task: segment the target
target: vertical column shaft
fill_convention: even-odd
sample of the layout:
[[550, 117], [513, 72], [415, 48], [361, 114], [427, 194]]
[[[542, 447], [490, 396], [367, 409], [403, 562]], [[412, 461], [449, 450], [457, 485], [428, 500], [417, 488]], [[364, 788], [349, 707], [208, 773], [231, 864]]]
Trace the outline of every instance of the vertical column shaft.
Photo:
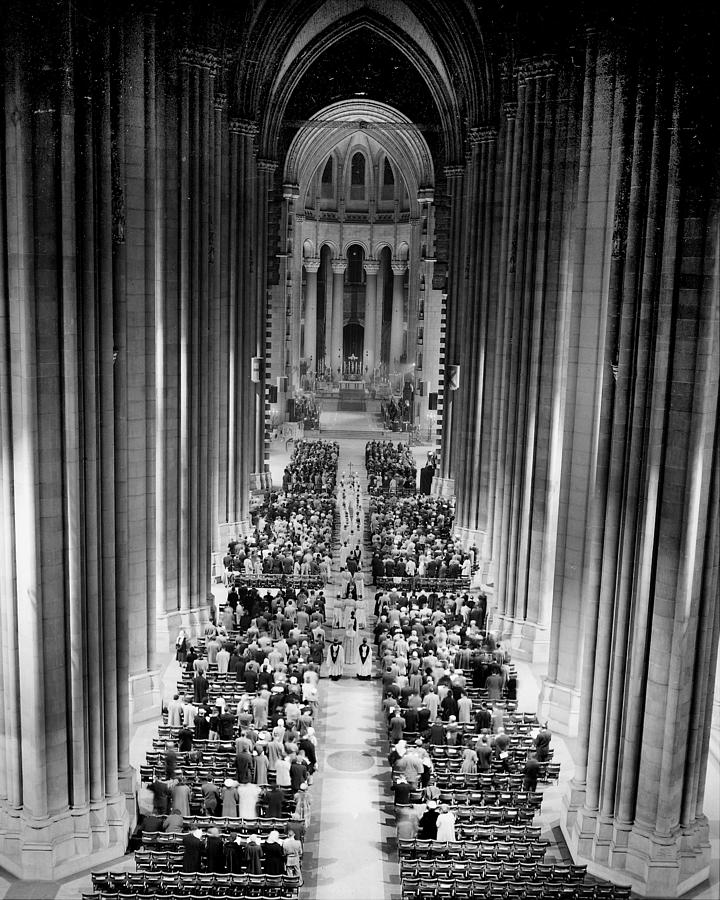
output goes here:
[[400, 363], [403, 345], [403, 333], [404, 317], [403, 313], [404, 301], [404, 277], [407, 270], [407, 263], [400, 260], [393, 260], [391, 265], [393, 276], [392, 307], [390, 342], [390, 362], [391, 372], [395, 372]]
[[377, 325], [376, 321], [377, 305], [377, 287], [378, 273], [380, 266], [377, 260], [367, 259], [364, 264], [366, 275], [364, 342], [363, 362], [367, 370], [366, 378], [371, 378], [376, 364], [376, 337]]
[[342, 374], [343, 358], [344, 296], [344, 275], [347, 264], [346, 259], [332, 259], [332, 266], [333, 277], [332, 286], [332, 334], [330, 352], [330, 358], [333, 371], [333, 378], [340, 378]]
[[320, 258], [313, 259], [307, 258], [302, 261], [306, 272], [305, 295], [304, 331], [304, 339], [303, 356], [308, 360], [312, 359], [313, 372], [318, 360], [317, 347], [317, 291], [318, 271], [320, 267]]

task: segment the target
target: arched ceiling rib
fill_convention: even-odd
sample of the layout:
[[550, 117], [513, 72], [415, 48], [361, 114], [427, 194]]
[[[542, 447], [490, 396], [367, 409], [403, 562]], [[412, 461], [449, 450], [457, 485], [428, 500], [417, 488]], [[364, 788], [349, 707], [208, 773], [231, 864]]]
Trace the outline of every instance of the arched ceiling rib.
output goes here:
[[286, 159], [283, 179], [285, 183], [298, 184], [301, 198], [305, 196], [308, 184], [318, 167], [334, 148], [354, 133], [370, 135], [384, 150], [405, 178], [412, 203], [416, 204], [419, 190], [433, 188], [434, 174], [432, 158], [428, 147], [420, 132], [406, 116], [389, 106], [372, 101], [355, 99], [334, 104], [321, 110], [300, 129], [292, 141]]
[[240, 54], [237, 82], [238, 113], [259, 121], [262, 154], [274, 157], [280, 145], [280, 131], [288, 103], [303, 76], [328, 49], [354, 31], [367, 28], [400, 50], [408, 65], [419, 72], [433, 99], [444, 144], [445, 162], [460, 162], [463, 157], [464, 128], [487, 120], [491, 115], [492, 84], [476, 14], [468, 0], [317, 0], [265, 0], [256, 5], [244, 43], [249, 52]]

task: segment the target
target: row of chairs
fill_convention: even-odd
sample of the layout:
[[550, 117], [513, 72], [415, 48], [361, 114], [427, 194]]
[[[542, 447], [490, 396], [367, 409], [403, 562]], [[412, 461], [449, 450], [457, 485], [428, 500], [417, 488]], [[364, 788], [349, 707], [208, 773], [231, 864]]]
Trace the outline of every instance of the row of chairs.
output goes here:
[[571, 883], [584, 881], [586, 874], [586, 866], [567, 865], [530, 859], [504, 861], [500, 862], [491, 860], [463, 861], [434, 860], [401, 860], [401, 876], [404, 880], [408, 878], [458, 878], [542, 881]]
[[[287, 835], [288, 828], [293, 821], [288, 817], [278, 818], [239, 818], [227, 817], [191, 816], [186, 818], [185, 822], [191, 830], [197, 828], [204, 830], [210, 827], [216, 827], [229, 833], [236, 834], [256, 834], [261, 836], [276, 830], [282, 835]], [[142, 845], [180, 845], [182, 841], [182, 832], [144, 831], [142, 837]]]
[[432, 591], [448, 593], [449, 592], [456, 593], [460, 591], [466, 591], [470, 589], [471, 577], [464, 576], [453, 578], [435, 578], [417, 575], [412, 577], [406, 576], [381, 576], [377, 578], [377, 584], [379, 588], [390, 590], [395, 589], [409, 591]]
[[288, 892], [281, 889], [256, 890], [247, 888], [239, 888], [228, 891], [216, 888], [211, 892], [190, 890], [186, 892], [173, 891], [159, 892], [148, 891], [140, 892], [128, 891], [112, 892], [99, 892], [81, 893], [82, 900], [297, 900], [298, 892]]
[[285, 890], [297, 890], [301, 883], [301, 878], [288, 875], [247, 874], [185, 873], [179, 872], [170, 875], [143, 871], [137, 872], [121, 872], [106, 871], [92, 873], [92, 885], [94, 891], [115, 892], [125, 890], [162, 892], [171, 890], [182, 892], [196, 888], [209, 889], [216, 887], [225, 889], [245, 888], [249, 887], [255, 889], [281, 888]]
[[[421, 857], [416, 859], [412, 857], [400, 857], [401, 874], [418, 875], [461, 875], [470, 871], [475, 875], [492, 869], [487, 868], [521, 863], [533, 865], [537, 862], [543, 862], [548, 845], [546, 841], [535, 844], [514, 843], [505, 845], [491, 844], [481, 845], [476, 855], [471, 858], [463, 856], [445, 858], [437, 857]], [[496, 868], [492, 868], [493, 875], [497, 875]]]
[[458, 806], [522, 805], [531, 806], [539, 810], [542, 800], [542, 794], [538, 792], [512, 789], [513, 790], [504, 790], [492, 788], [483, 788], [479, 789], [441, 789], [440, 802]]
[[475, 841], [461, 840], [450, 842], [420, 839], [398, 839], [398, 851], [400, 859], [427, 861], [435, 863], [442, 861], [508, 861], [514, 859], [529, 858], [542, 860], [549, 844], [541, 840], [538, 833], [540, 829], [529, 825], [525, 830], [526, 837], [515, 833], [509, 836], [506, 830], [500, 839], [479, 839]]
[[[483, 785], [482, 778], [488, 773], [468, 774], [456, 772], [440, 771], [436, 768], [435, 773], [436, 785], [442, 789], [454, 790], [475, 789]], [[541, 764], [537, 783], [549, 784], [558, 782], [560, 771], [560, 764]], [[499, 765], [492, 770], [493, 775], [501, 776], [506, 774]], [[518, 775], [520, 779], [522, 784], [524, 776]]]
[[228, 574], [228, 585], [239, 587], [244, 585], [248, 587], [281, 588], [285, 587], [321, 589], [324, 585], [324, 578], [320, 575], [302, 575], [271, 573], [255, 574], [249, 574], [233, 571], [232, 575]]
[[402, 900], [627, 900], [630, 896], [630, 888], [616, 885], [550, 883], [541, 881], [532, 882], [508, 880], [482, 879], [436, 879], [408, 878], [402, 882], [401, 896]]

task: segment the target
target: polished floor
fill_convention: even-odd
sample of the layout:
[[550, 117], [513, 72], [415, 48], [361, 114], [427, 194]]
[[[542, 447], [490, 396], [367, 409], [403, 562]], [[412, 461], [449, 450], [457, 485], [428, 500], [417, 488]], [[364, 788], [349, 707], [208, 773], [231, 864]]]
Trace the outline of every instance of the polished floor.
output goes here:
[[[336, 683], [322, 677], [318, 719], [319, 767], [312, 789], [313, 806], [311, 823], [306, 837], [301, 900], [400, 900], [400, 886], [395, 848], [394, 822], [389, 790], [388, 747], [381, 716], [379, 681], [362, 682], [355, 679], [353, 667], [347, 665], [344, 677]], [[364, 486], [364, 442], [372, 437], [407, 441], [407, 435], [383, 434], [375, 411], [362, 412], [322, 411], [320, 438], [340, 441], [339, 473], [359, 472]], [[569, 858], [559, 827], [562, 801], [573, 773], [574, 742], [556, 735], [552, 740], [556, 758], [561, 764], [560, 784], [545, 786], [542, 811], [538, 821], [551, 845], [549, 855], [557, 859]], [[720, 766], [713, 756], [708, 769], [705, 810], [710, 822], [712, 865], [710, 881], [686, 895], [694, 900], [716, 900], [720, 895]], [[0, 871], [0, 900], [35, 900], [77, 898], [91, 887], [87, 871], [58, 883], [21, 882]], [[519, 661], [519, 709], [535, 711], [543, 673]], [[138, 766], [157, 731], [157, 721], [136, 727], [131, 745], [131, 764]], [[293, 447], [279, 438], [272, 444], [270, 465], [274, 484], [279, 484]], [[166, 700], [174, 693], [178, 666], [169, 655], [162, 682]], [[423, 462], [431, 445], [427, 440], [411, 447], [419, 462]], [[125, 856], [107, 868], [135, 870], [132, 856]], [[219, 600], [223, 599], [224, 589], [219, 584], [213, 588]]]

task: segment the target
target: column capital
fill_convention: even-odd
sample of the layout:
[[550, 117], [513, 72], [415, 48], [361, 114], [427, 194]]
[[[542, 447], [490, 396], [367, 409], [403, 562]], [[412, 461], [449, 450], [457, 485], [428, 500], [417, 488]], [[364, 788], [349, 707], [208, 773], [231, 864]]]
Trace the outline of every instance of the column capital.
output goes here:
[[557, 58], [551, 54], [544, 54], [539, 56], [528, 58], [521, 60], [517, 68], [518, 83], [522, 83], [535, 78], [540, 78], [552, 76], [557, 74], [559, 69]]
[[271, 173], [271, 174], [275, 172], [278, 166], [277, 161], [265, 158], [259, 158], [257, 161], [257, 167], [259, 171], [264, 172]]
[[321, 259], [318, 257], [314, 257], [310, 258], [303, 258], [303, 265], [308, 273], [315, 273], [319, 270], [321, 263]]
[[218, 65], [218, 56], [212, 51], [195, 48], [186, 47], [180, 51], [180, 64], [192, 67], [208, 69], [211, 75], [215, 75]]
[[391, 265], [393, 275], [402, 275], [406, 270], [408, 265], [406, 261], [401, 260], [393, 259]]
[[347, 266], [347, 259], [336, 258], [331, 261], [332, 269], [334, 275], [340, 275], [345, 273]]
[[284, 183], [283, 186], [283, 199], [292, 199], [294, 200], [299, 198], [299, 185], [294, 183]]
[[481, 125], [483, 126], [474, 127], [469, 130], [468, 136], [468, 140], [471, 145], [494, 142], [497, 138], [498, 134], [498, 130], [496, 126], [492, 125]]
[[218, 91], [220, 92], [215, 92], [213, 101], [216, 109], [221, 110], [226, 109], [228, 105], [228, 98], [226, 92]]
[[417, 201], [421, 204], [426, 203], [431, 204], [434, 200], [434, 189], [431, 187], [421, 187], [418, 191]]
[[257, 123], [251, 120], [236, 118], [231, 118], [228, 124], [229, 130], [234, 133], [249, 136], [255, 136], [258, 132], [258, 127]]
[[449, 165], [444, 167], [444, 173], [447, 179], [454, 178], [458, 178], [464, 176], [465, 172], [465, 165]]
[[503, 116], [507, 119], [514, 119], [517, 115], [518, 105], [516, 101], [509, 101], [502, 104]]
[[370, 275], [374, 276], [378, 274], [380, 266], [380, 262], [378, 260], [370, 259], [366, 259], [364, 262], [364, 268], [367, 275], [370, 276]]

